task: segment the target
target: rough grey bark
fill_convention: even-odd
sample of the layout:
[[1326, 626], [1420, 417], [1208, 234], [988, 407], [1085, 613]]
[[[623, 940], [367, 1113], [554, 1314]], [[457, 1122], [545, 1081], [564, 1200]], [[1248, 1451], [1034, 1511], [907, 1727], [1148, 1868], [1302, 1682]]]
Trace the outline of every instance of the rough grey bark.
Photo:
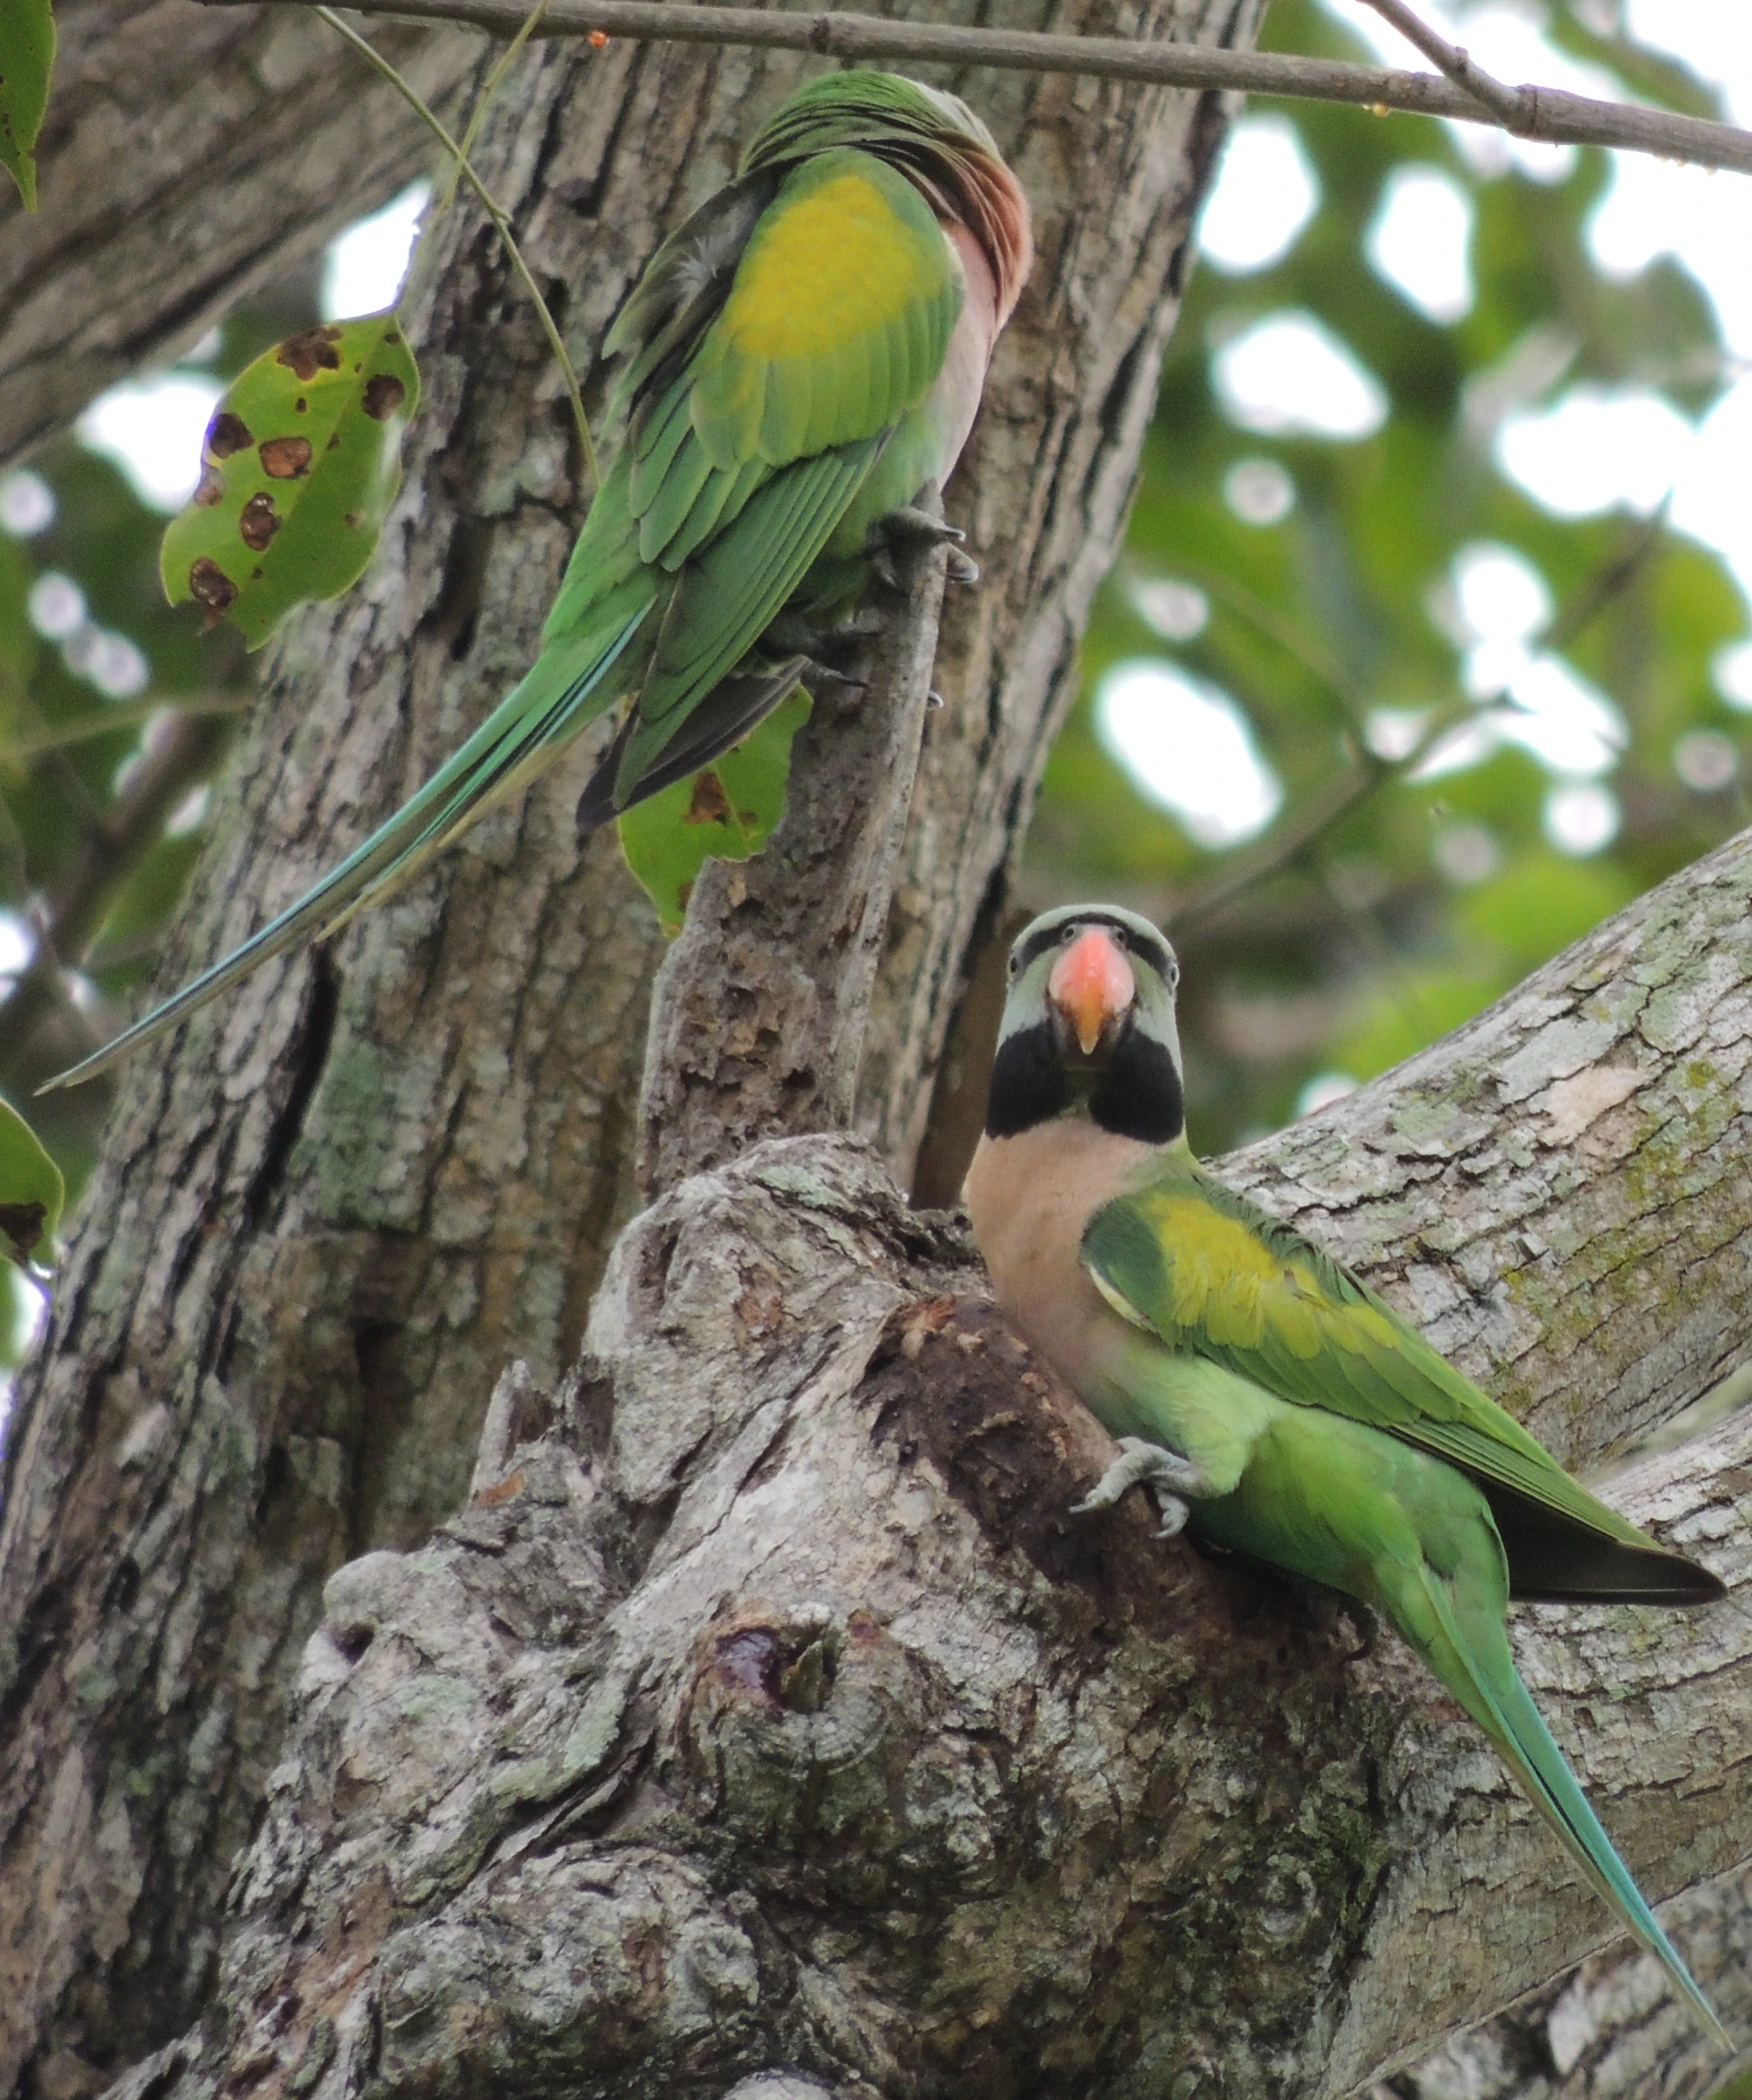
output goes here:
[[[10, 183], [0, 198], [0, 467], [65, 426], [107, 384], [183, 353], [241, 298], [261, 292], [432, 163], [432, 140], [406, 104], [315, 18], [272, 10], [213, 11], [188, 0], [60, 0], [58, 55], [40, 152], [40, 212], [27, 215]], [[439, 35], [391, 24], [380, 32], [384, 46], [429, 100], [446, 107], [479, 63], [481, 42], [463, 31]]]
[[819, 681], [816, 711], [796, 741], [785, 816], [767, 851], [749, 864], [708, 863], [689, 901], [687, 922], [656, 978], [641, 1104], [640, 1184], [646, 1196], [736, 1154], [761, 1137], [851, 1126], [871, 1003], [929, 705], [948, 555], [942, 546], [914, 549], [896, 570], [901, 595], [874, 591], [871, 606], [886, 623], [859, 669], [862, 690]]
[[[551, 1380], [572, 1358], [613, 1231], [631, 1206], [636, 1087], [658, 934], [608, 838], [578, 850], [570, 814], [593, 753], [582, 748], [521, 804], [481, 825], [443, 867], [318, 955], [271, 966], [125, 1080], [41, 1356], [17, 1394], [0, 1528], [0, 2081], [75, 2100], [189, 2021], [209, 1991], [227, 1863], [252, 1829], [286, 1716], [290, 1676], [332, 1570], [352, 1554], [415, 1542], [462, 1498], [488, 1392], [513, 1353]], [[1016, 80], [967, 84], [1032, 192], [1042, 261], [999, 353], [983, 421], [946, 501], [986, 566], [986, 587], [952, 610], [892, 914], [863, 1114], [898, 1160], [915, 1130], [970, 929], [1001, 883], [1067, 683], [1076, 628], [1116, 542], [1173, 310], [1191, 214], [1222, 134], [1223, 111], [1189, 95]], [[568, 414], [538, 331], [489, 230], [465, 207], [440, 230], [409, 316], [427, 380], [402, 494], [373, 572], [349, 599], [303, 618], [278, 650], [168, 974], [182, 977], [286, 903], [450, 751], [527, 663], [583, 506]], [[660, 236], [728, 175], [747, 136], [800, 70], [781, 59], [617, 47], [529, 54], [478, 155], [601, 398], [588, 356]], [[1251, 5], [1181, 0], [1138, 17], [1139, 33], [1236, 40], [1251, 33]], [[1105, 18], [1079, 0], [1051, 16], [1067, 31]]]
[[[245, 2086], [343, 2100], [355, 2094], [753, 2095], [764, 2081], [834, 2096], [1272, 2096], [1705, 2094], [1720, 2068], [1648, 1958], [1616, 1951], [1558, 1983], [1612, 1928], [1478, 1736], [1397, 1641], [1259, 1568], [1156, 1540], [1140, 1497], [1095, 1520], [1067, 1514], [1111, 1446], [997, 1319], [954, 1219], [908, 1211], [872, 1154], [846, 1138], [768, 1142], [661, 1198], [620, 1239], [594, 1311], [584, 1365], [550, 1410], [507, 1379], [470, 1503], [421, 1552], [369, 1554], [331, 1579], [264, 1823], [235, 1883], [219, 1988], [205, 2021], [116, 2090], [193, 2100]], [[1665, 886], [1405, 1071], [1226, 1163], [1232, 1178], [1327, 1207], [1323, 1237], [1413, 1314], [1436, 1302], [1445, 1343], [1512, 1394], [1570, 1392], [1569, 1455], [1595, 1461], [1642, 1410], [1609, 1402], [1651, 1360], [1665, 1408], [1691, 1401], [1745, 1345], [1752, 1082], [1752, 837]], [[1532, 1607], [1517, 1615], [1518, 1659], [1629, 1862], [1667, 1918], [1732, 2026], [1747, 2023], [1752, 1751], [1752, 1416], [1620, 1472], [1613, 1500], [1730, 1581], [1734, 1600], [1696, 1613]], [[1456, 1287], [1451, 1233], [1408, 1226], [1406, 1186], [1428, 1219], [1537, 1218], [1589, 1293], [1594, 1315], [1579, 1342], [1571, 1292], [1513, 1327], [1481, 1252]], [[1607, 1216], [1619, 1236], [1688, 1265], [1686, 1296], [1591, 1259]], [[1537, 2006], [1428, 2060], [1431, 2043], [1532, 1988]], [[1435, 1143], [1444, 1099], [1468, 1116], [1466, 1142]]]

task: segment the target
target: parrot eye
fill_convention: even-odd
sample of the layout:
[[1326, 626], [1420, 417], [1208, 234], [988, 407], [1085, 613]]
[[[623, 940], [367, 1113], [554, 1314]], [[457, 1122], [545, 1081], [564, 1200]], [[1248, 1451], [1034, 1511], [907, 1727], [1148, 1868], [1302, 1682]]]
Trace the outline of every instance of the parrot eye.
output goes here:
[[1019, 961], [1018, 957], [1013, 952], [1009, 957], [1007, 963], [1007, 975], [1010, 980], [1014, 980], [1018, 973]]

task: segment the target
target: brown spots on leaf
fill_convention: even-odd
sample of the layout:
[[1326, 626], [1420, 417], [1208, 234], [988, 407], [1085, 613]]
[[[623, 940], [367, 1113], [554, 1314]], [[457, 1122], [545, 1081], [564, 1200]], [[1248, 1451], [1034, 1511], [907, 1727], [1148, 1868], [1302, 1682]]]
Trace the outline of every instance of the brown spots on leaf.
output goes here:
[[303, 477], [310, 471], [313, 449], [309, 441], [301, 437], [286, 436], [265, 440], [259, 448], [260, 463], [267, 474], [275, 479], [294, 479]]
[[341, 441], [340, 435], [338, 431], [331, 434], [324, 450], [330, 452], [340, 449]]
[[399, 345], [403, 339], [394, 329], [386, 331], [383, 339], [386, 345]]
[[387, 420], [400, 406], [406, 397], [406, 387], [401, 379], [392, 374], [382, 373], [373, 376], [366, 384], [362, 399], [362, 405], [366, 414], [377, 421]]
[[189, 586], [192, 597], [205, 609], [207, 628], [216, 626], [224, 613], [238, 597], [238, 588], [211, 557], [202, 556], [192, 564], [189, 574]]
[[10, 1241], [10, 1250], [17, 1259], [23, 1260], [40, 1239], [47, 1216], [46, 1205], [38, 1201], [0, 1203], [0, 1240]]
[[250, 447], [254, 442], [253, 436], [244, 420], [231, 411], [221, 411], [212, 418], [206, 434], [206, 448], [215, 460], [221, 461]]
[[684, 822], [692, 826], [726, 822], [733, 814], [729, 798], [717, 773], [709, 769], [699, 774]]
[[348, 530], [358, 530], [364, 521], [362, 513], [350, 512], [344, 515], [343, 524]]
[[309, 405], [307, 397], [299, 396], [294, 403], [295, 413], [302, 415], [308, 412]]
[[239, 520], [240, 535], [252, 552], [260, 553], [265, 551], [284, 523], [277, 510], [272, 493], [262, 492], [250, 498], [244, 507]]
[[226, 492], [224, 478], [210, 463], [203, 463], [201, 474], [192, 498], [193, 503], [199, 507], [213, 507], [222, 502]]
[[276, 362], [290, 369], [300, 381], [308, 383], [322, 371], [339, 371], [341, 362], [339, 348], [342, 332], [336, 324], [322, 324], [283, 341], [276, 353]]

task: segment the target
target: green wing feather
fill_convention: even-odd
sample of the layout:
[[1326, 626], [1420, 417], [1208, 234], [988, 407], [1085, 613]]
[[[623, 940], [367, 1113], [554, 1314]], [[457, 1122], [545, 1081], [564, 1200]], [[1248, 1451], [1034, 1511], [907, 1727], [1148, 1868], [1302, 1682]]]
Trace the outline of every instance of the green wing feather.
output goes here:
[[274, 954], [331, 931], [408, 880], [482, 813], [530, 783], [588, 723], [631, 692], [634, 712], [615, 746], [614, 806], [626, 808], [677, 740], [703, 764], [752, 727], [750, 695], [783, 697], [789, 678], [742, 680], [725, 694], [720, 725], [713, 696], [781, 612], [842, 522], [894, 429], [920, 408], [937, 376], [965, 292], [957, 258], [913, 185], [873, 155], [837, 146], [785, 173], [757, 169], [717, 195], [661, 250], [609, 336], [607, 348], [629, 354], [613, 403], [626, 435], [574, 549], [534, 668], [451, 760], [370, 838], [244, 945], [52, 1086], [88, 1078], [172, 1027]]
[[1596, 1578], [1587, 1580], [1585, 1560], [1575, 1579], [1588, 1593], [1710, 1596], [1712, 1579], [1661, 1548], [1569, 1477], [1532, 1436], [1441, 1356], [1391, 1307], [1295, 1231], [1204, 1172], [1187, 1156], [1097, 1211], [1082, 1241], [1083, 1260], [1108, 1300], [1173, 1348], [1191, 1351], [1243, 1375], [1284, 1399], [1381, 1428], [1454, 1464], [1491, 1491], [1513, 1556], [1519, 1520], [1532, 1574], [1517, 1566], [1517, 1594], [1573, 1594], [1559, 1544], [1541, 1529], [1541, 1518], [1629, 1551], [1604, 1553]]
[[90, 1078], [169, 1030], [264, 963], [292, 946], [336, 932], [355, 912], [386, 900], [483, 813], [515, 794], [550, 763], [553, 750], [612, 703], [621, 689], [614, 676], [650, 613], [656, 593], [634, 587], [599, 608], [599, 619], [569, 639], [569, 646], [546, 649], [528, 676], [415, 796], [296, 902], [234, 951], [91, 1056], [46, 1083], [43, 1092]]

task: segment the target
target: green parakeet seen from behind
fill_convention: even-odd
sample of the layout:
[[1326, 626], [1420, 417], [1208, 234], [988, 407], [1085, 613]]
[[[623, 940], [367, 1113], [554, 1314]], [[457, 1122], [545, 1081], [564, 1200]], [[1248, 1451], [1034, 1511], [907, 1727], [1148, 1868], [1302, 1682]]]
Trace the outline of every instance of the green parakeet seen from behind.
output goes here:
[[1518, 1676], [1504, 1625], [1509, 1598], [1696, 1604], [1725, 1594], [1717, 1577], [1656, 1543], [1572, 1480], [1540, 1444], [1342, 1266], [1202, 1168], [1187, 1148], [1174, 996], [1179, 971], [1170, 947], [1150, 923], [1113, 907], [1066, 907], [1035, 921], [1016, 941], [983, 1133], [964, 1188], [974, 1231], [1001, 1305], [1120, 1443], [1119, 1456], [1083, 1507], [1107, 1504], [1138, 1481], [1153, 1488], [1165, 1522], [1358, 1597], [1390, 1620], [1485, 1733], [1595, 1890], [1662, 1964], [1706, 2031], [1725, 2044], [1721, 2025], [1618, 1856]]
[[884, 532], [932, 529], [912, 504], [926, 485], [945, 482], [972, 425], [994, 340], [1012, 311], [1032, 259], [1027, 200], [984, 126], [958, 98], [888, 73], [853, 71], [817, 78], [793, 94], [754, 138], [735, 180], [709, 200], [659, 251], [610, 332], [605, 349], [626, 356], [610, 406], [618, 444], [576, 545], [533, 669], [435, 776], [302, 899], [157, 1010], [51, 1085], [85, 1079], [184, 1018], [272, 955], [329, 931], [405, 882], [487, 810], [526, 787], [590, 724], [625, 703], [621, 727], [579, 804], [585, 830], [708, 764], [747, 734], [800, 683], [829, 625], [854, 607]]

